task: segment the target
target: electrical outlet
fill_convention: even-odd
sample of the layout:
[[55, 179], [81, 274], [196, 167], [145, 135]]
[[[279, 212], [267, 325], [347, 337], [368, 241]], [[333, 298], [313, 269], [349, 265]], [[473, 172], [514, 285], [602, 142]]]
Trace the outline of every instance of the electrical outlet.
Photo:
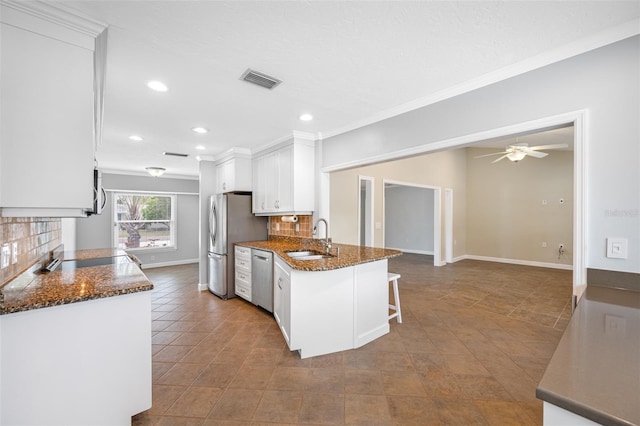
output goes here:
[[12, 245], [12, 251], [11, 260], [11, 264], [16, 264], [18, 261], [18, 244], [17, 242], [13, 242]]
[[547, 247], [547, 242], [542, 242], [542, 247], [545, 248]]

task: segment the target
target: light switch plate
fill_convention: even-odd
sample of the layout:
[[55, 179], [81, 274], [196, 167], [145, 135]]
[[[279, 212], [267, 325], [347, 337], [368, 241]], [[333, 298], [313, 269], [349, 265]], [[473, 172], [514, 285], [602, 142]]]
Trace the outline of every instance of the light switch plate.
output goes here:
[[10, 248], [8, 244], [3, 244], [1, 249], [0, 262], [0, 269], [4, 269], [4, 268], [8, 267], [10, 258]]
[[612, 258], [627, 259], [628, 255], [628, 240], [625, 238], [607, 238], [607, 257]]
[[18, 244], [17, 242], [13, 242], [12, 244], [11, 257], [11, 264], [16, 264], [18, 261]]

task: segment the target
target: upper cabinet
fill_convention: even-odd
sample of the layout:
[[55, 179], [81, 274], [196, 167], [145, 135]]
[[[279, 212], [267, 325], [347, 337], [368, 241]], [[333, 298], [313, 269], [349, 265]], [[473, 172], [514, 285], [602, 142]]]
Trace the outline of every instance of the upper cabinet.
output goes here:
[[231, 158], [227, 158], [216, 165], [216, 193], [221, 193], [237, 191], [251, 191], [252, 179], [252, 175], [251, 160], [249, 155], [234, 154]]
[[315, 200], [314, 157], [314, 141], [296, 137], [288, 141], [256, 154], [253, 160], [253, 214], [260, 215], [308, 214], [313, 213]]
[[0, 4], [1, 9], [0, 48], [0, 92], [0, 209], [2, 216], [40, 216], [61, 217], [86, 216], [94, 208], [94, 185], [95, 149], [100, 137], [102, 125], [102, 91], [105, 75], [106, 31], [103, 25], [83, 19], [43, 2], [20, 2], [3, 0]]

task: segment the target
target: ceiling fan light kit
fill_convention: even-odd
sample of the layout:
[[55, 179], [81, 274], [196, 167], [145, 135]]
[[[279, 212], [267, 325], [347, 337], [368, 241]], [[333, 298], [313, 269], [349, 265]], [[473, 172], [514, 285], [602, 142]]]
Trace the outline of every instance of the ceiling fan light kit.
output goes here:
[[510, 145], [506, 147], [505, 151], [482, 155], [473, 158], [480, 158], [497, 155], [501, 155], [498, 159], [494, 160], [492, 164], [506, 158], [513, 162], [519, 162], [527, 156], [538, 158], [546, 157], [549, 154], [544, 152], [538, 152], [541, 150], [560, 149], [568, 147], [568, 144], [543, 145], [530, 147], [526, 144], [517, 144], [513, 145]]

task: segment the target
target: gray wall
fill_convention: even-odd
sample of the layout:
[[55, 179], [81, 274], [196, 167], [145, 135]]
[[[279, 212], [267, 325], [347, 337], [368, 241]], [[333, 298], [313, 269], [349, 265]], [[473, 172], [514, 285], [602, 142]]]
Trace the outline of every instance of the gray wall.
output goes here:
[[198, 198], [199, 185], [197, 180], [162, 178], [104, 173], [103, 178], [103, 186], [107, 192], [107, 201], [102, 215], [78, 219], [76, 223], [76, 246], [78, 250], [84, 249], [105, 248], [112, 247], [113, 214], [112, 193], [117, 190], [163, 192], [177, 194], [176, 215], [177, 213], [176, 228], [177, 250], [173, 249], [163, 250], [159, 249], [149, 253], [139, 252], [134, 253], [141, 261], [144, 267], [168, 265], [195, 262], [199, 257], [199, 232], [198, 225], [199, 221]]
[[[632, 272], [640, 272], [640, 127], [637, 120], [640, 115], [640, 37], [636, 36], [495, 84], [327, 139], [323, 141], [323, 167], [336, 169], [343, 165], [363, 164], [369, 159], [411, 148], [426, 147], [434, 143], [584, 109], [588, 112], [585, 129], [586, 151], [587, 155], [584, 170], [586, 178], [586, 244], [588, 248], [586, 267]], [[604, 247], [607, 237], [626, 237], [629, 242], [629, 255], [627, 260], [606, 258]]]
[[386, 185], [385, 190], [385, 222], [384, 226], [385, 234], [385, 247], [403, 250], [403, 251], [426, 254], [433, 254], [434, 248], [434, 189], [395, 185]]

